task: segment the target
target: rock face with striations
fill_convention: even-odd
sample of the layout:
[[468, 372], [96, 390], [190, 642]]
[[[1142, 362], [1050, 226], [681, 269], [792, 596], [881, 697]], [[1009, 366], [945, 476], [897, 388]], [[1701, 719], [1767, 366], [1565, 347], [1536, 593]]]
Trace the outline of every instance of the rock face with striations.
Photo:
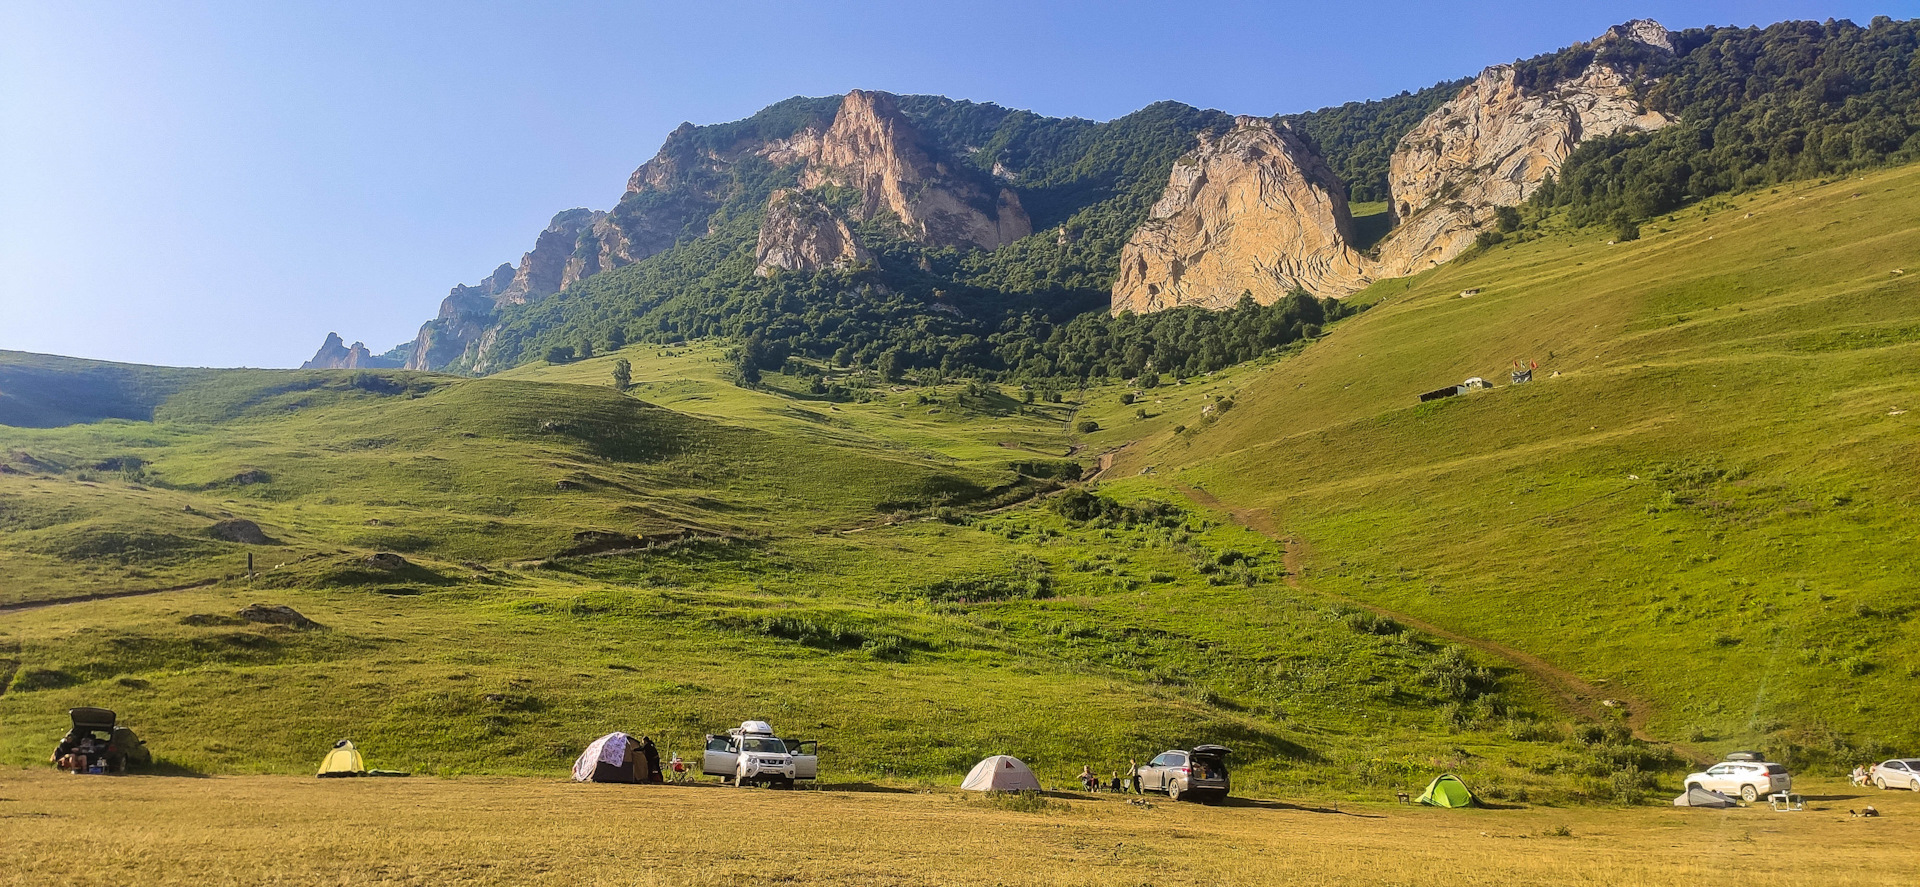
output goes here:
[[[620, 203], [611, 211], [569, 210], [557, 215], [516, 267], [506, 266], [478, 286], [456, 286], [443, 303], [438, 317], [421, 328], [407, 365], [415, 370], [454, 367], [480, 373], [495, 368], [492, 348], [502, 308], [537, 301], [585, 279], [663, 252], [685, 239], [707, 235], [707, 221], [730, 195], [735, 165], [748, 158], [796, 168], [801, 190], [774, 195], [768, 206], [769, 227], [757, 243], [757, 274], [771, 274], [775, 269], [816, 270], [867, 261], [871, 256], [857, 242], [849, 224], [890, 214], [909, 237], [927, 245], [989, 250], [1031, 234], [1031, 223], [1015, 194], [988, 175], [944, 155], [920, 133], [889, 94], [856, 90], [841, 99], [830, 121], [823, 117], [780, 139], [748, 134], [727, 143], [724, 128], [705, 129], [685, 123], [670, 134], [657, 154], [632, 174]], [[832, 186], [852, 189], [858, 197], [842, 216], [805, 191]]]
[[325, 341], [313, 358], [303, 363], [299, 369], [397, 368], [403, 364], [399, 361], [372, 355], [364, 343], [356, 341], [349, 348], [337, 333], [329, 333]]
[[933, 246], [991, 249], [1032, 234], [1031, 222], [1013, 191], [933, 154], [916, 128], [900, 111], [892, 95], [855, 89], [845, 97], [831, 127], [817, 136], [805, 131], [769, 152], [770, 159], [795, 158], [807, 163], [800, 181], [803, 188], [836, 185], [852, 188], [862, 196], [854, 216], [868, 220], [885, 211], [894, 215], [914, 240]]
[[1596, 57], [1579, 75], [1534, 89], [1522, 86], [1512, 65], [1490, 67], [1401, 139], [1390, 161], [1392, 231], [1369, 258], [1350, 250], [1350, 219], [1341, 186], [1308, 147], [1276, 131], [1267, 136], [1245, 119], [1215, 144], [1205, 144], [1175, 165], [1167, 192], [1126, 246], [1110, 310], [1143, 312], [1186, 305], [1226, 307], [1246, 291], [1268, 305], [1295, 283], [1320, 296], [1347, 296], [1373, 280], [1418, 273], [1460, 255], [1492, 223], [1495, 208], [1524, 202], [1582, 141], [1618, 133], [1656, 129], [1672, 121], [1640, 105], [1628, 76], [1605, 61], [1605, 48], [1622, 41], [1637, 43], [1641, 51], [1673, 52], [1668, 32], [1655, 22], [1639, 20], [1615, 27], [1589, 45]]
[[[1669, 124], [1667, 117], [1641, 107], [1625, 75], [1597, 59], [1577, 77], [1540, 90], [1523, 90], [1511, 65], [1488, 67], [1454, 99], [1438, 109], [1404, 137], [1390, 160], [1391, 210], [1397, 228], [1379, 250], [1376, 276], [1389, 277], [1416, 273], [1446, 261], [1468, 248], [1491, 220], [1493, 207], [1522, 204], [1582, 141], [1629, 131], [1653, 130]], [[1671, 53], [1667, 32], [1654, 22], [1638, 21], [1612, 29], [1595, 43], [1596, 47], [1628, 39]]]
[[1122, 250], [1120, 273], [1113, 289], [1112, 310], [1144, 313], [1187, 304], [1224, 309], [1249, 291], [1260, 304], [1271, 304], [1297, 285], [1314, 292], [1351, 292], [1367, 282], [1363, 260], [1351, 247], [1351, 220], [1342, 185], [1327, 164], [1293, 131], [1263, 118], [1239, 117], [1234, 128], [1176, 163], [1168, 186], [1144, 223]]
[[860, 245], [844, 219], [806, 192], [779, 190], [772, 197], [760, 228], [756, 250], [756, 275], [767, 276], [779, 270], [806, 271], [845, 267], [871, 261], [871, 254]]

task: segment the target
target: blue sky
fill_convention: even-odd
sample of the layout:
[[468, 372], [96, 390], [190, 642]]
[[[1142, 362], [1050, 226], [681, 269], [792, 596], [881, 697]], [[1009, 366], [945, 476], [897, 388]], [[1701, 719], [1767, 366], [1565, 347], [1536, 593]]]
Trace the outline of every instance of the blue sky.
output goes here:
[[1699, 2], [1261, 3], [1008, 2], [550, 3], [118, 3], [0, 0], [0, 348], [174, 365], [296, 366], [333, 330], [381, 351], [412, 336], [454, 282], [475, 282], [503, 260], [516, 262], [554, 211], [574, 206], [607, 208], [674, 125], [735, 120], [785, 96], [838, 94], [855, 87], [990, 101], [1047, 114], [1109, 119], [1163, 98], [1252, 115], [1294, 111], [1397, 93], [1588, 38], [1627, 18], [1654, 17], [1670, 27], [1920, 14], [1920, 0]]

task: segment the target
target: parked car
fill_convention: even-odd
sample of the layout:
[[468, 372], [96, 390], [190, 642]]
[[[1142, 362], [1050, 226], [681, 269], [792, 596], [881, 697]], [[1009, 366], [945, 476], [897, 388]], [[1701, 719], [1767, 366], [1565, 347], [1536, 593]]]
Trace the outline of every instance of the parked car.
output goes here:
[[1869, 775], [1869, 781], [1882, 790], [1902, 788], [1920, 792], [1920, 759], [1891, 759], [1873, 766]]
[[1730, 760], [1713, 765], [1703, 772], [1688, 775], [1685, 782], [1688, 789], [1701, 788], [1732, 796], [1736, 795], [1749, 802], [1768, 795], [1792, 791], [1792, 779], [1784, 765], [1757, 761], [1734, 761]]
[[1230, 779], [1225, 759], [1231, 751], [1219, 745], [1199, 745], [1190, 750], [1169, 750], [1155, 757], [1134, 774], [1141, 791], [1159, 791], [1176, 801], [1189, 796], [1210, 804], [1221, 803], [1230, 793]]
[[810, 740], [788, 740], [777, 737], [769, 724], [763, 721], [745, 721], [740, 727], [731, 729], [724, 735], [708, 735], [702, 765], [704, 774], [717, 776], [737, 786], [758, 785], [789, 788], [798, 780], [816, 779], [818, 767], [817, 742]]

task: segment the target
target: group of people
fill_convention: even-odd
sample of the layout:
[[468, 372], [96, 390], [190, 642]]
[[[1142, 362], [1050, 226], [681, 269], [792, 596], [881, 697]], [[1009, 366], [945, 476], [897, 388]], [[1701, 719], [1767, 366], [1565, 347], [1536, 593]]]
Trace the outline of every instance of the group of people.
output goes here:
[[1136, 794], [1142, 793], [1139, 785], [1138, 776], [1139, 767], [1137, 761], [1130, 759], [1128, 773], [1123, 777], [1116, 771], [1111, 771], [1107, 779], [1103, 780], [1091, 769], [1090, 765], [1084, 765], [1079, 778], [1085, 790], [1089, 792], [1110, 791], [1116, 793], [1124, 793], [1131, 791]]
[[59, 742], [53, 757], [54, 763], [61, 770], [73, 773], [96, 773], [107, 772], [110, 766], [110, 742], [97, 738], [92, 730], [76, 727]]

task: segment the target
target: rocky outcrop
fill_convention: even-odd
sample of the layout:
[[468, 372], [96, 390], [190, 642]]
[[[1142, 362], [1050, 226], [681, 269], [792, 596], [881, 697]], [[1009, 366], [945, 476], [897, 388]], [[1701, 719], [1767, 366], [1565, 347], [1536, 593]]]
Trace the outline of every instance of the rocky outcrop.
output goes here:
[[756, 275], [767, 276], [780, 270], [809, 271], [845, 267], [871, 261], [871, 255], [857, 241], [845, 220], [808, 193], [782, 189], [770, 199], [760, 230], [756, 250]]
[[707, 222], [737, 186], [736, 165], [749, 158], [795, 169], [802, 192], [827, 187], [850, 188], [858, 197], [848, 209], [830, 218], [803, 208], [792, 194], [769, 203], [769, 217], [777, 226], [759, 238], [757, 271], [811, 270], [861, 262], [869, 258], [851, 232], [851, 224], [890, 215], [908, 237], [931, 246], [989, 250], [1031, 234], [1031, 223], [1016, 194], [991, 175], [952, 158], [915, 127], [890, 94], [855, 90], [834, 105], [799, 99], [812, 117], [793, 124], [791, 134], [770, 139], [755, 128], [679, 126], [666, 140], [656, 155], [633, 172], [620, 202], [611, 211], [569, 210], [556, 216], [503, 282], [496, 276], [477, 286], [456, 286], [442, 304], [439, 317], [423, 326], [411, 347], [408, 367], [483, 372], [494, 367], [490, 352], [501, 309], [540, 300], [578, 282], [665, 251], [688, 238], [708, 235]]
[[1324, 161], [1293, 130], [1262, 118], [1240, 117], [1234, 128], [1176, 163], [1168, 186], [1147, 220], [1122, 250], [1120, 274], [1113, 288], [1112, 310], [1142, 313], [1183, 305], [1224, 308], [1248, 292], [1260, 304], [1271, 304], [1297, 285], [1314, 292], [1352, 292], [1368, 282], [1362, 258], [1351, 247], [1351, 220], [1342, 184]]
[[513, 284], [517, 273], [512, 265], [504, 263], [478, 285], [455, 285], [442, 303], [435, 319], [422, 326], [413, 344], [406, 368], [420, 370], [439, 369], [460, 358], [494, 322], [496, 299]]
[[895, 216], [912, 239], [933, 246], [991, 249], [1032, 234], [1031, 222], [1014, 192], [952, 161], [937, 157], [888, 93], [853, 90], [844, 99], [832, 125], [822, 134], [804, 131], [793, 138], [769, 145], [765, 155], [776, 162], [799, 160], [807, 165], [800, 178], [803, 189], [833, 184], [854, 189], [861, 199], [854, 212], [856, 219], [871, 219], [884, 212]]
[[555, 215], [547, 228], [538, 235], [534, 249], [523, 256], [509, 285], [495, 297], [499, 305], [523, 304], [557, 292], [562, 288], [564, 274], [578, 246], [582, 232], [587, 230], [607, 214], [577, 207]]
[[[1468, 248], [1491, 219], [1494, 207], [1522, 204], [1583, 140], [1625, 132], [1657, 129], [1671, 122], [1661, 114], [1642, 108], [1624, 74], [1597, 60], [1578, 77], [1536, 92], [1519, 87], [1512, 65], [1489, 67], [1459, 94], [1404, 136], [1390, 161], [1391, 211], [1397, 227], [1379, 249], [1376, 275], [1384, 277], [1411, 275], [1446, 261]], [[1636, 22], [1613, 29], [1600, 42], [1629, 39], [1672, 50], [1664, 29], [1651, 22]]]
[[1344, 296], [1377, 279], [1415, 274], [1451, 259], [1467, 249], [1493, 221], [1495, 208], [1523, 203], [1583, 140], [1630, 131], [1653, 130], [1672, 121], [1640, 104], [1628, 76], [1606, 62], [1609, 45], [1625, 41], [1641, 44], [1636, 51], [1672, 52], [1669, 34], [1655, 22], [1639, 20], [1615, 27], [1583, 49], [1594, 49], [1593, 59], [1580, 74], [1533, 90], [1522, 85], [1512, 65], [1490, 67], [1402, 138], [1390, 161], [1391, 213], [1396, 226], [1369, 258], [1350, 250], [1350, 221], [1341, 185], [1307, 146], [1283, 131], [1243, 117], [1231, 132], [1177, 162], [1162, 200], [1124, 248], [1110, 310], [1150, 311], [1185, 305], [1228, 307], [1245, 291], [1267, 304], [1296, 284], [1319, 296]]
[[303, 363], [299, 368], [307, 369], [397, 368], [403, 365], [401, 361], [372, 355], [364, 343], [356, 341], [348, 347], [338, 333], [330, 333], [313, 358]]

